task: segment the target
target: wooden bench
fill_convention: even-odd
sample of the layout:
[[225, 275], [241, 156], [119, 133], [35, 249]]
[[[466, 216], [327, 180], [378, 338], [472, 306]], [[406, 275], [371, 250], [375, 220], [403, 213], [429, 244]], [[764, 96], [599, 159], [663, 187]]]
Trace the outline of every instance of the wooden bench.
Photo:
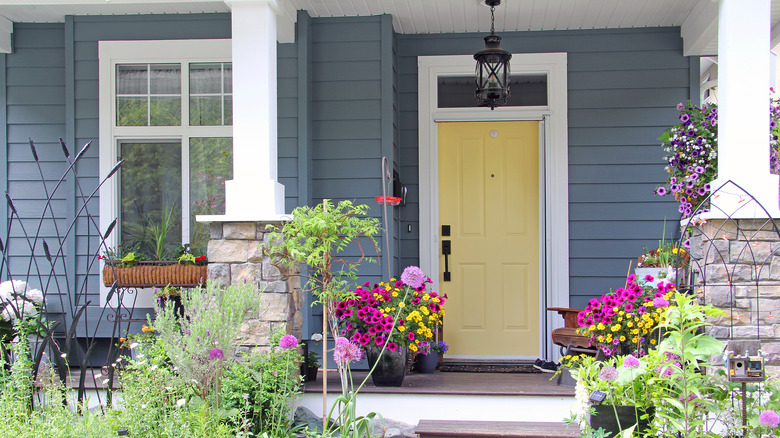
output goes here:
[[478, 437], [483, 438], [574, 438], [580, 435], [579, 427], [575, 425], [567, 426], [563, 423], [543, 422], [486, 421], [425, 420], [420, 420], [415, 431], [422, 438]]
[[578, 324], [577, 320], [578, 314], [583, 309], [561, 308], [553, 307], [546, 310], [551, 311], [555, 311], [563, 317], [564, 321], [564, 327], [552, 330], [552, 339], [554, 344], [562, 347], [562, 351], [565, 355], [582, 353], [596, 356], [597, 349], [591, 346], [587, 337], [577, 333]]

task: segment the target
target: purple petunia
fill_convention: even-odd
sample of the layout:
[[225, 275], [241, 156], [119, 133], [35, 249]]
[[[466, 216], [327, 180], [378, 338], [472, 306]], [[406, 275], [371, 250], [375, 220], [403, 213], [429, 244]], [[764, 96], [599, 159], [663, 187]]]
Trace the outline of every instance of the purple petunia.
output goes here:
[[666, 187], [662, 186], [661, 186], [657, 188], [655, 192], [658, 196], [664, 196], [667, 192], [667, 191]]

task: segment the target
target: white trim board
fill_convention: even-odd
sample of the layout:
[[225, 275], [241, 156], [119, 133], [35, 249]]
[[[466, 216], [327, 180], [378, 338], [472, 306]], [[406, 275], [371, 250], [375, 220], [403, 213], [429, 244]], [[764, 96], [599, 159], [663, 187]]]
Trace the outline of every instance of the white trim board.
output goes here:
[[472, 55], [418, 56], [418, 94], [420, 223], [419, 252], [421, 269], [435, 278], [433, 287], [438, 287], [439, 257], [438, 222], [438, 122], [500, 120], [504, 121], [535, 120], [543, 122], [544, 138], [540, 143], [540, 165], [543, 170], [540, 183], [540, 211], [543, 216], [540, 258], [541, 273], [540, 292], [540, 320], [545, 322], [540, 333], [541, 357], [553, 358], [558, 353], [550, 341], [550, 333], [555, 328], [564, 326], [559, 315], [546, 311], [544, 307], [569, 307], [569, 253], [568, 188], [567, 53], [542, 53], [538, 54], [512, 54], [511, 69], [513, 74], [546, 74], [548, 79], [548, 105], [533, 107], [500, 107], [492, 111], [485, 108], [437, 108], [437, 81], [440, 76], [467, 76], [474, 73], [474, 61]]

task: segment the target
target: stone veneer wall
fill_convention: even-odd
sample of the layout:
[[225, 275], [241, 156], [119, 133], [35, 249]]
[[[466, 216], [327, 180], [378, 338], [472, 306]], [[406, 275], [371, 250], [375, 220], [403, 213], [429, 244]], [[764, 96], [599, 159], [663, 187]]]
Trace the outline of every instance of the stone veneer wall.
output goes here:
[[697, 226], [691, 239], [691, 249], [692, 269], [698, 272], [693, 290], [708, 303], [724, 310], [728, 315], [712, 321], [710, 334], [725, 341], [729, 339], [762, 340], [762, 347], [768, 371], [775, 375], [780, 374], [780, 238], [771, 221], [748, 219], [710, 220]]
[[258, 291], [262, 291], [260, 315], [244, 324], [239, 342], [239, 352], [268, 349], [270, 345], [270, 335], [282, 326], [289, 333], [300, 339], [302, 335], [303, 315], [301, 311], [304, 304], [304, 298], [298, 277], [284, 277], [263, 253], [263, 247], [268, 241], [270, 233], [265, 227], [270, 224], [280, 226], [280, 223], [266, 222], [214, 222], [210, 224], [210, 240], [208, 244], [208, 279], [219, 280], [225, 285], [243, 282], [256, 283]]

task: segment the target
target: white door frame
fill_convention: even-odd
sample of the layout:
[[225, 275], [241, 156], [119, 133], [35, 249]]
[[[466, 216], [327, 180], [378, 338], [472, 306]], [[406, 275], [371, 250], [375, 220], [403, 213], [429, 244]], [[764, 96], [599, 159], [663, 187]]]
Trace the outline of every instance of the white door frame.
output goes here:
[[555, 313], [546, 311], [545, 307], [569, 307], [569, 275], [568, 190], [567, 53], [544, 53], [540, 54], [512, 54], [511, 68], [512, 74], [546, 74], [548, 82], [548, 105], [529, 107], [499, 107], [492, 111], [486, 108], [437, 108], [437, 86], [439, 77], [473, 75], [475, 62], [471, 55], [418, 56], [419, 198], [419, 244], [420, 266], [434, 281], [434, 287], [439, 289], [438, 174], [438, 122], [455, 121], [509, 121], [532, 120], [540, 121], [540, 175], [540, 222], [541, 227], [540, 240], [540, 320], [545, 322], [540, 332], [540, 355], [551, 359], [558, 354], [550, 341], [550, 332], [555, 328], [563, 326], [562, 318]]

